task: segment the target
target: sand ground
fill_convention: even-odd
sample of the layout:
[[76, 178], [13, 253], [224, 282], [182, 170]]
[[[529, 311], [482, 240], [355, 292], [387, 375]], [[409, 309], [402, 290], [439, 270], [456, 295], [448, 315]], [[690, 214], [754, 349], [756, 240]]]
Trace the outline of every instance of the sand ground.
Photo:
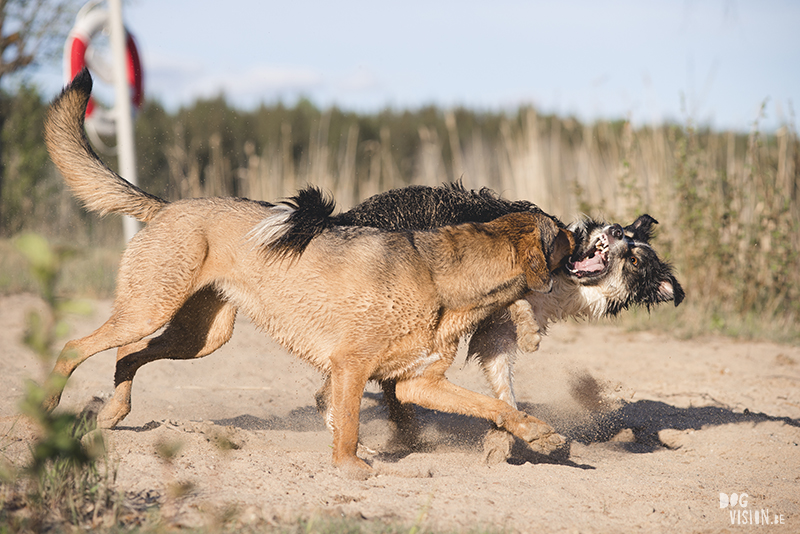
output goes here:
[[[425, 446], [420, 452], [406, 453], [390, 444], [391, 431], [377, 386], [369, 386], [362, 405], [362, 454], [381, 474], [365, 481], [347, 480], [330, 465], [330, 435], [314, 407], [313, 394], [322, 381], [318, 373], [280, 348], [245, 319], [240, 319], [232, 341], [212, 356], [196, 361], [160, 361], [143, 367], [134, 383], [132, 412], [117, 429], [104, 433], [117, 469], [117, 487], [141, 502], [161, 502], [164, 515], [177, 525], [194, 526], [210, 522], [223, 510], [235, 505], [240, 523], [289, 521], [299, 516], [340, 515], [457, 531], [483, 527], [514, 532], [800, 532], [800, 347], [717, 338], [681, 340], [659, 333], [625, 331], [618, 327], [567, 322], [554, 326], [537, 353], [520, 355], [516, 371], [517, 393], [521, 408], [552, 423], [570, 442], [553, 458], [537, 455], [517, 441], [508, 462], [486, 465], [482, 441], [490, 425], [470, 418], [418, 409]], [[41, 380], [46, 369], [22, 342], [26, 310], [42, 306], [30, 295], [0, 297], [0, 454], [19, 464], [31, 440], [29, 429], [15, 416], [26, 378]], [[68, 384], [61, 407], [78, 411], [113, 392], [114, 354], [102, 352], [80, 367]], [[90, 316], [70, 316], [71, 338], [88, 334], [109, 316], [110, 302], [99, 301]], [[478, 367], [461, 357], [448, 375], [453, 382], [486, 393], [487, 389]], [[165, 463], [155, 451], [164, 443], [181, 446], [173, 463]], [[721, 508], [720, 494], [747, 494], [745, 503]], [[180, 499], [170, 499], [168, 487], [191, 482], [191, 491]]]

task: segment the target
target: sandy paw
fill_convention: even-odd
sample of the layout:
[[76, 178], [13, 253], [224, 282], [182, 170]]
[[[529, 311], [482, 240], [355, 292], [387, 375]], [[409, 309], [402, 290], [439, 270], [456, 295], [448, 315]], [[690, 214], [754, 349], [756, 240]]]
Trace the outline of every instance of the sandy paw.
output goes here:
[[130, 406], [122, 405], [115, 402], [113, 398], [99, 411], [97, 418], [97, 427], [101, 429], [113, 429], [130, 411]]
[[536, 452], [543, 454], [549, 454], [561, 448], [566, 443], [566, 439], [562, 436], [553, 432], [553, 433], [528, 443], [529, 447]]
[[484, 460], [487, 465], [496, 465], [506, 461], [510, 458], [512, 448], [514, 441], [514, 436], [508, 432], [500, 429], [491, 429], [484, 438]]
[[552, 427], [535, 419], [531, 421], [527, 421], [522, 425], [523, 431], [520, 437], [526, 441], [532, 450], [544, 454], [548, 454], [558, 449], [567, 442], [564, 437], [556, 433]]
[[345, 461], [340, 462], [336, 466], [343, 477], [353, 480], [365, 480], [375, 475], [376, 473], [372, 467], [362, 460], [356, 457]]

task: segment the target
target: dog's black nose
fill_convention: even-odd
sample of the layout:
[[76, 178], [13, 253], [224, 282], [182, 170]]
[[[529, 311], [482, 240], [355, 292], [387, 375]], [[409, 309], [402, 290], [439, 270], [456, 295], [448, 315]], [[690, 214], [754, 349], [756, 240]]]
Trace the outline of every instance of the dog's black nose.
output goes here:
[[615, 224], [611, 226], [610, 231], [611, 236], [616, 239], [622, 239], [623, 235], [624, 235], [622, 227], [618, 224]]

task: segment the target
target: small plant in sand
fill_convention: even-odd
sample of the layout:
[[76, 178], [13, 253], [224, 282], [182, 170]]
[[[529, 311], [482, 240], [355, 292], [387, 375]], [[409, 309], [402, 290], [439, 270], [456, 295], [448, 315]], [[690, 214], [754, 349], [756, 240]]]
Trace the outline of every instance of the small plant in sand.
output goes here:
[[[47, 413], [41, 406], [46, 394], [45, 388], [29, 381], [19, 410], [38, 427], [37, 439], [30, 445], [31, 461], [23, 469], [17, 470], [6, 464], [0, 471], [0, 524], [8, 525], [11, 531], [39, 531], [65, 524], [93, 527], [113, 516], [116, 508], [115, 495], [111, 488], [114, 475], [105, 456], [102, 437], [94, 432], [93, 414]], [[51, 364], [53, 343], [66, 333], [65, 313], [86, 311], [78, 302], [57, 299], [54, 289], [62, 261], [71, 252], [55, 250], [42, 236], [27, 233], [16, 240], [16, 246], [29, 262], [31, 273], [38, 282], [45, 305], [44, 312], [31, 311], [28, 316], [24, 343], [36, 353], [47, 368]]]

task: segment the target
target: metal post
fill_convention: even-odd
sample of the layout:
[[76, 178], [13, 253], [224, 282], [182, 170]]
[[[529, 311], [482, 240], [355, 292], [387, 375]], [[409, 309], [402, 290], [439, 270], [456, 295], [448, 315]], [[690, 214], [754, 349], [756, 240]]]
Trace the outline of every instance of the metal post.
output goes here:
[[[109, 8], [110, 39], [113, 62], [113, 78], [115, 91], [114, 110], [116, 126], [117, 150], [119, 161], [119, 174], [135, 186], [137, 182], [134, 133], [133, 129], [131, 95], [127, 74], [126, 36], [122, 18], [121, 0], [108, 0]], [[139, 222], [132, 217], [123, 217], [125, 241], [129, 241], [140, 228]]]

